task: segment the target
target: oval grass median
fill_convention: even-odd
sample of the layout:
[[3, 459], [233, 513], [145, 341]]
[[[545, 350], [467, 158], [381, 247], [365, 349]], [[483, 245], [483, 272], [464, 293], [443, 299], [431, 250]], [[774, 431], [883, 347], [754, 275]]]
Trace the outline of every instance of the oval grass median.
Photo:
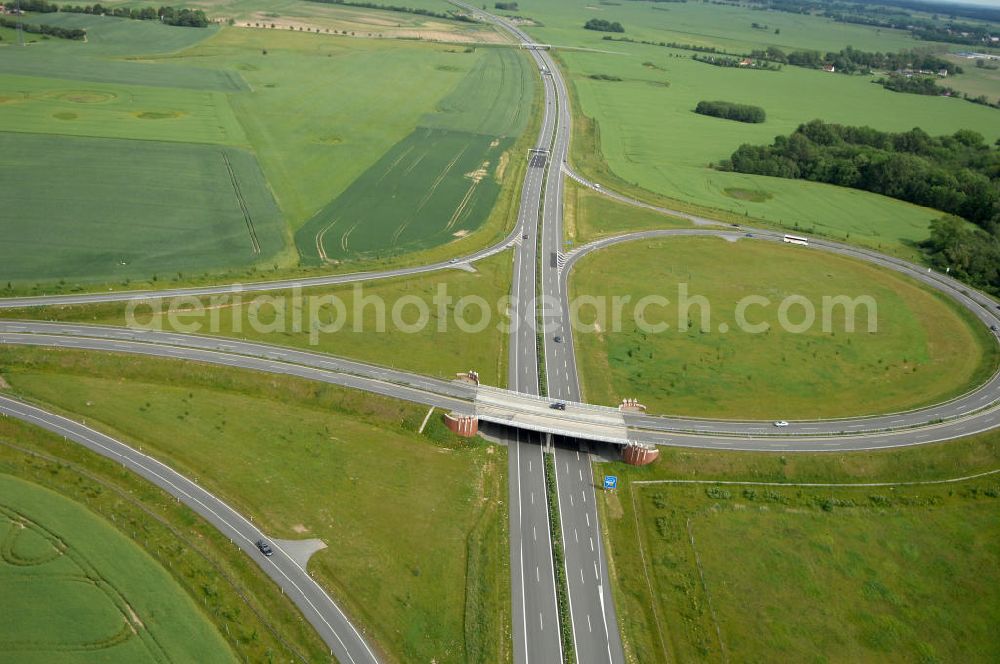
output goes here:
[[[582, 325], [595, 323], [594, 308], [580, 297], [606, 297], [608, 314], [592, 332], [574, 332], [584, 398], [593, 403], [617, 404], [623, 397], [636, 397], [653, 412], [719, 418], [804, 419], [854, 416], [905, 410], [948, 400], [985, 381], [997, 366], [997, 350], [986, 329], [950, 299], [896, 273], [844, 257], [802, 247], [744, 240], [735, 243], [713, 238], [681, 238], [629, 243], [602, 250], [580, 261], [571, 277], [571, 296], [581, 303], [577, 319]], [[620, 325], [615, 326], [612, 297], [632, 298], [620, 306]]]

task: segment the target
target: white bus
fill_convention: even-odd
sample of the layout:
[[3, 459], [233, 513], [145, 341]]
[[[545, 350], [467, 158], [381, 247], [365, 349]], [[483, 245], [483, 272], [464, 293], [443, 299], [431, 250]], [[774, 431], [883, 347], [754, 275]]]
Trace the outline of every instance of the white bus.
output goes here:
[[804, 237], [796, 236], [788, 234], [785, 234], [783, 238], [783, 242], [804, 246], [808, 246], [808, 239]]

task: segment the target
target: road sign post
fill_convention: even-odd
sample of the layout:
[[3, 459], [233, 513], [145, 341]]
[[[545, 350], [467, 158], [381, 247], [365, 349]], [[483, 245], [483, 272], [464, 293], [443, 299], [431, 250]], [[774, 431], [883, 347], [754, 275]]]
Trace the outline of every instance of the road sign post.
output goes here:
[[606, 490], [615, 490], [617, 487], [618, 480], [617, 476], [605, 476], [604, 481], [603, 488]]

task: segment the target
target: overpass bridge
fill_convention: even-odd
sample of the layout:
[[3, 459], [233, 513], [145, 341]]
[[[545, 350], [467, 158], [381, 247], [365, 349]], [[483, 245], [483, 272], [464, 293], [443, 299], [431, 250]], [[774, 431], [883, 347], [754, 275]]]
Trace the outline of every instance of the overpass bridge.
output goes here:
[[[479, 420], [542, 433], [567, 437], [593, 440], [620, 445], [629, 445], [628, 429], [623, 414], [619, 409], [581, 403], [557, 402], [550, 398], [485, 386], [477, 388], [474, 406], [475, 417]], [[554, 408], [559, 404], [564, 404], [565, 410]]]

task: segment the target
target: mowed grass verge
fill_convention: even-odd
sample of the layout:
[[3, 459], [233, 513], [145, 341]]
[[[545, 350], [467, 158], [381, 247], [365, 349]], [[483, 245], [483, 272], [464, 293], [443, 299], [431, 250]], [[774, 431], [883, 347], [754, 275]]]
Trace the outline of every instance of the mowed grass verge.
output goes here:
[[564, 240], [567, 251], [604, 237], [655, 229], [692, 227], [693, 224], [684, 219], [667, 215], [651, 210], [623, 204], [567, 179], [565, 184], [564, 205]]
[[[719, 661], [808, 660], [820, 653], [830, 661], [992, 661], [998, 654], [992, 626], [997, 619], [997, 557], [1000, 474], [948, 485], [815, 488], [779, 485], [797, 482], [855, 483], [928, 481], [963, 477], [1000, 468], [1000, 437], [995, 433], [955, 442], [890, 452], [775, 455], [662, 448], [660, 461], [641, 470], [617, 463], [595, 466], [595, 481], [606, 473], [621, 475], [620, 492], [599, 495], [599, 508], [606, 533], [618, 615], [627, 651], [638, 661]], [[717, 480], [780, 483], [776, 486], [636, 484], [660, 479]]]
[[197, 659], [206, 662], [236, 662], [236, 658], [202, 611], [161, 566], [108, 523], [72, 500], [5, 473], [0, 465], [0, 587], [3, 591], [6, 617], [0, 626], [0, 650], [22, 662], [49, 662], [56, 651], [61, 662], [82, 662], [95, 656], [106, 662], [153, 662]]
[[70, 413], [150, 453], [217, 493], [276, 537], [292, 539], [318, 537], [329, 545], [310, 560], [310, 570], [384, 654], [387, 661], [493, 662], [507, 660], [508, 598], [504, 450], [496, 446], [456, 439], [445, 429], [439, 414], [432, 416], [423, 435], [416, 434], [427, 411], [421, 407], [314, 383], [183, 363], [138, 360], [107, 355], [7, 349], [3, 354], [4, 377], [16, 393]]
[[[509, 251], [477, 263], [475, 273], [455, 269], [421, 276], [305, 290], [220, 297], [211, 296], [179, 301], [171, 314], [171, 300], [140, 303], [132, 309], [125, 303], [28, 308], [2, 312], [3, 317], [124, 326], [135, 324], [142, 327], [239, 338], [327, 353], [444, 378], [453, 378], [457, 371], [479, 370], [483, 383], [503, 386], [506, 376], [506, 333], [498, 326], [507, 318], [503, 298], [509, 293], [512, 265]], [[486, 325], [477, 301], [486, 303], [490, 310]]]
[[[601, 332], [577, 332], [575, 339], [585, 397], [593, 403], [617, 404], [624, 397], [636, 397], [654, 412], [719, 418], [802, 419], [852, 416], [902, 410], [936, 403], [962, 393], [986, 380], [997, 367], [997, 348], [988, 330], [946, 297], [925, 289], [903, 276], [858, 261], [810, 249], [744, 239], [734, 243], [714, 238], [674, 238], [617, 245], [586, 257], [574, 269], [571, 281], [572, 296], [632, 296], [622, 309], [620, 332], [610, 328], [612, 320], [599, 321]], [[875, 307], [857, 306], [853, 332], [849, 332], [845, 308], [827, 305], [829, 325], [824, 326], [824, 297], [870, 297]], [[641, 330], [636, 317], [636, 304], [649, 294], [667, 297], [670, 305], [654, 304], [644, 311], [648, 326], [668, 324], [661, 332]], [[782, 326], [781, 303], [792, 296], [806, 300], [816, 315], [812, 324], [795, 331], [806, 319], [806, 304], [791, 304], [786, 311], [788, 326]], [[748, 327], [740, 327], [736, 309], [741, 300], [748, 297], [767, 298], [743, 310]], [[592, 323], [592, 309], [581, 308], [581, 323]], [[691, 306], [683, 308], [682, 287]], [[694, 298], [704, 298], [707, 307], [694, 303]]]

